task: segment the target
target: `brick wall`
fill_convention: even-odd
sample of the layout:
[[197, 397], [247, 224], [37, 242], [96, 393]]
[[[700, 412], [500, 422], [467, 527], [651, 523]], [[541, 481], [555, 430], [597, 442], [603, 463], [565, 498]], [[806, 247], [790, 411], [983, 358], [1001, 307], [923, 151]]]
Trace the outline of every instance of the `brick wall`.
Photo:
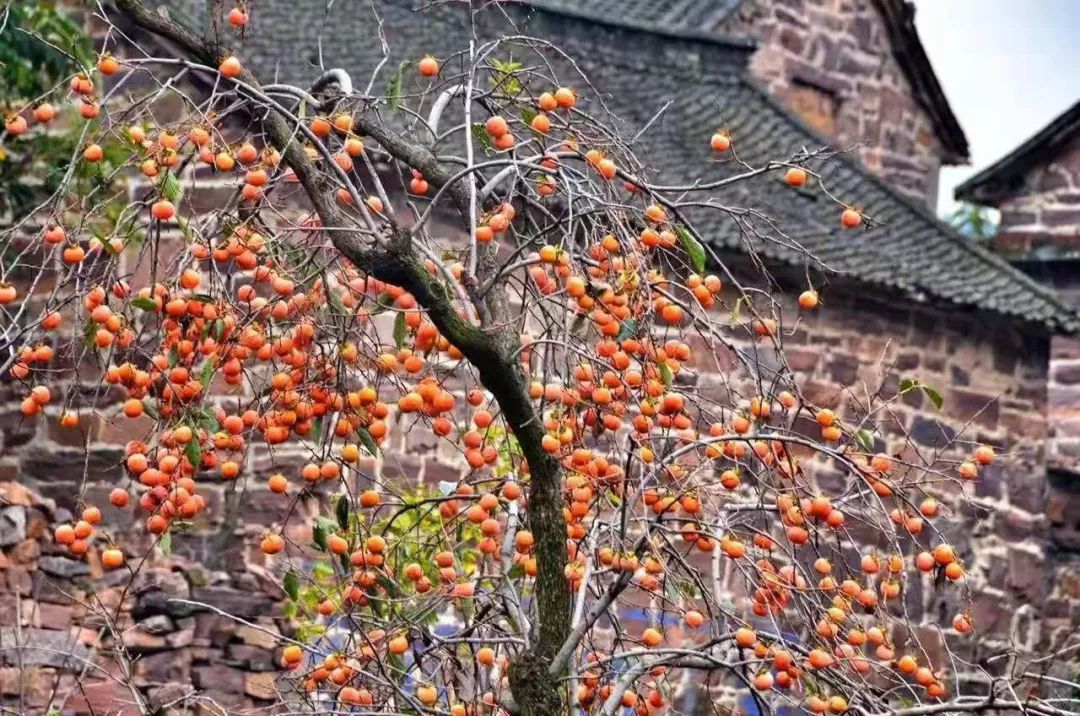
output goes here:
[[894, 56], [883, 20], [870, 1], [842, 2], [835, 0], [753, 0], [742, 3], [736, 15], [717, 29], [725, 33], [748, 34], [758, 41], [759, 47], [752, 59], [751, 70], [778, 99], [842, 147], [860, 143], [858, 154], [866, 166], [896, 187], [933, 207], [936, 201], [937, 178], [943, 152], [930, 119], [916, 99], [909, 82]]

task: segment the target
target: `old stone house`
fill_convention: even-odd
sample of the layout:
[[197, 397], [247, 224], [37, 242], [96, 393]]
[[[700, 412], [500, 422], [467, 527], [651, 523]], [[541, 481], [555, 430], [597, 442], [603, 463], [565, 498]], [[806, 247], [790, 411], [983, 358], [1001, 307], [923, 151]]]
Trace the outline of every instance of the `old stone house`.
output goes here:
[[[705, 218], [700, 227], [731, 268], [770, 284], [779, 295], [796, 296], [810, 278], [824, 296], [826, 310], [805, 318], [784, 342], [807, 397], [849, 415], [859, 414], [861, 393], [895, 396], [904, 377], [936, 387], [945, 400], [939, 410], [922, 391], [908, 392], [876, 427], [880, 449], [907, 454], [919, 448], [958, 458], [974, 440], [996, 443], [1006, 455], [976, 484], [957, 521], [945, 527], [980, 584], [973, 607], [979, 629], [1005, 641], [1016, 613], [1028, 614], [1023, 640], [1046, 643], [1080, 619], [1080, 589], [1047, 524], [1047, 369], [1052, 336], [1080, 328], [1080, 319], [1052, 291], [938, 221], [931, 210], [939, 166], [966, 160], [966, 142], [917, 40], [907, 3], [896, 0], [680, 0], [674, 2], [537, 0], [476, 14], [476, 34], [489, 39], [507, 31], [507, 22], [556, 44], [576, 58], [621, 123], [633, 132], [653, 120], [641, 147], [657, 174], [676, 181], [732, 174], [733, 163], [710, 160], [707, 137], [718, 128], [729, 129], [739, 156], [750, 165], [829, 145], [857, 148], [815, 164], [827, 190], [875, 219], [868, 231], [842, 232], [836, 207], [813, 186], [794, 192], [771, 174], [734, 186], [716, 199], [732, 207], [760, 210]], [[143, 571], [135, 590], [124, 594], [97, 570], [57, 555], [47, 538], [46, 521], [76, 507], [79, 478], [61, 466], [82, 463], [82, 449], [63, 445], [55, 429], [18, 420], [17, 400], [10, 393], [0, 468], [6, 493], [0, 533], [0, 698], [39, 709], [56, 700], [52, 689], [39, 688], [21, 703], [17, 694], [28, 667], [36, 670], [34, 685], [56, 678], [65, 710], [84, 714], [119, 708], [128, 698], [114, 682], [74, 678], [81, 667], [56, 652], [90, 655], [97, 636], [92, 620], [70, 597], [98, 587], [110, 599], [126, 599], [137, 685], [159, 703], [173, 700], [216, 713], [197, 693], [230, 710], [260, 706], [274, 695], [273, 640], [195, 605], [167, 601], [171, 595], [219, 608], [271, 630], [283, 628], [271, 566], [254, 547], [264, 526], [281, 520], [283, 505], [264, 490], [238, 491], [211, 483], [205, 487], [212, 508], [194, 530], [173, 536], [174, 560]], [[240, 53], [259, 76], [306, 85], [319, 73], [319, 60], [364, 76], [381, 61], [376, 21], [365, 6], [300, 0], [257, 4]], [[402, 60], [458, 52], [469, 38], [468, 14], [457, 3], [437, 4], [419, 16], [409, 0], [379, 2], [380, 21], [393, 54], [384, 76]], [[445, 461], [422, 436], [396, 434], [378, 463], [365, 466], [388, 480], [457, 479], [463, 466]], [[86, 470], [91, 493], [102, 498], [121, 477], [120, 457], [126, 436], [102, 427]], [[951, 614], [957, 607], [937, 590], [915, 583], [906, 598], [911, 613]], [[252, 484], [282, 464], [256, 458], [249, 467]], [[131, 524], [132, 514], [109, 509], [105, 521], [120, 528]], [[746, 257], [753, 251], [770, 272], [764, 280]], [[700, 386], [721, 380], [701, 361]], [[823, 468], [817, 476], [824, 485], [836, 477]], [[198, 2], [189, 15], [198, 24]]]
[[[1065, 303], [1073, 307], [1080, 305], [1080, 105], [1078, 101], [998, 161], [968, 179], [956, 189], [956, 198], [999, 210], [1001, 216], [992, 247], [1015, 266], [1057, 293]], [[1047, 511], [1054, 526], [1053, 540], [1061, 547], [1060, 558], [1075, 557], [1080, 547], [1080, 485], [1080, 341], [1071, 336], [1055, 336], [1051, 342], [1048, 400], [1048, 414], [1051, 430], [1047, 449], [1052, 491]]]

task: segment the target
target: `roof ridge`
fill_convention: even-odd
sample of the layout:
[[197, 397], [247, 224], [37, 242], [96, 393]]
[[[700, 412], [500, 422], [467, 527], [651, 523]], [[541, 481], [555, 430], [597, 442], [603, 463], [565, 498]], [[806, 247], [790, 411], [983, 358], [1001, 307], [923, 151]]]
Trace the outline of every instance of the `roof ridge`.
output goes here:
[[724, 47], [729, 49], [746, 51], [748, 54], [757, 48], [757, 44], [754, 40], [721, 33], [700, 30], [652, 27], [643, 23], [624, 18], [616, 18], [576, 8], [572, 9], [551, 0], [522, 0], [523, 3], [541, 11], [587, 21], [616, 28], [641, 32], [658, 36]]
[[1073, 124], [1080, 126], [1080, 100], [1078, 100], [993, 163], [971, 176], [954, 189], [954, 198], [992, 206], [995, 198], [991, 192], [980, 197], [977, 192], [987, 184], [995, 180], [1002, 174], [1007, 174], [1013, 164], [1019, 164], [1018, 169], [1026, 168], [1029, 156], [1037, 151], [1044, 142], [1056, 140], [1061, 133], [1071, 131]]
[[[1064, 315], [1071, 315], [1072, 320], [1068, 323], [1074, 327], [1080, 326], [1080, 311], [1069, 307], [1060, 300], [1055, 293], [1012, 265], [1006, 260], [976, 243], [958, 231], [919, 202], [893, 187], [863, 166], [861, 162], [842, 152], [832, 159], [841, 162], [867, 180], [893, 200], [914, 213], [917, 217], [939, 230], [953, 243], [1052, 304]], [[742, 80], [800, 130], [828, 147], [832, 142], [777, 100], [756, 80], [748, 77]]]

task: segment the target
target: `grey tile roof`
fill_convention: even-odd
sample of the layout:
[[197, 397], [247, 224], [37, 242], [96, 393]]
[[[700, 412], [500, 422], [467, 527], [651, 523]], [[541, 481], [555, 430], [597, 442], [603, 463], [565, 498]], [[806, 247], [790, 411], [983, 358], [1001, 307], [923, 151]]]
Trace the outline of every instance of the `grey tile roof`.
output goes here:
[[[757, 209], [775, 220], [774, 227], [791, 239], [778, 241], [749, 236], [732, 220], [713, 212], [693, 216], [702, 234], [718, 248], [744, 250], [749, 247], [776, 261], [797, 266], [812, 265], [811, 254], [831, 269], [868, 285], [890, 289], [910, 300], [992, 312], [1046, 331], [1080, 330], [1080, 318], [1056, 299], [1052, 292], [938, 220], [927, 210], [877, 179], [845, 154], [818, 165], [825, 186], [841, 200], [860, 207], [881, 223], [867, 230], [846, 231], [839, 226], [839, 208], [813, 189], [793, 191], [776, 176], [765, 175], [724, 189], [715, 199], [731, 206]], [[612, 17], [608, 22], [546, 8], [528, 9], [518, 5], [478, 13], [476, 31], [482, 40], [501, 36], [511, 21], [531, 35], [547, 38], [576, 58], [615, 115], [634, 133], [671, 99], [672, 104], [644, 135], [646, 157], [665, 183], [718, 179], [735, 171], [734, 162], [718, 162], [710, 156], [707, 139], [718, 126], [729, 127], [740, 157], [751, 164], [786, 157], [799, 150], [823, 148], [828, 142], [777, 103], [746, 75], [747, 46], [736, 42], [663, 28], [649, 29]], [[360, 88], [381, 58], [378, 24], [367, 2], [313, 0], [273, 1], [258, 5], [241, 55], [264, 81], [280, 80], [306, 84], [319, 74], [317, 59], [321, 48], [324, 66], [349, 69]], [[434, 6], [419, 15], [408, 0], [387, 0], [377, 4], [384, 33], [393, 54], [373, 86], [382, 89], [400, 60], [413, 60], [429, 53], [445, 59], [469, 44], [468, 14], [457, 1]], [[778, 231], [759, 219], [753, 227], [765, 237], [778, 238]], [[685, 5], [703, 8], [714, 3], [686, 0]], [[538, 0], [543, 6], [564, 0]], [[645, 7], [645, 0], [626, 0]]]
[[618, 19], [652, 29], [709, 32], [736, 10], [744, 0], [531, 0], [531, 4], [537, 7], [570, 14], [603, 18]]

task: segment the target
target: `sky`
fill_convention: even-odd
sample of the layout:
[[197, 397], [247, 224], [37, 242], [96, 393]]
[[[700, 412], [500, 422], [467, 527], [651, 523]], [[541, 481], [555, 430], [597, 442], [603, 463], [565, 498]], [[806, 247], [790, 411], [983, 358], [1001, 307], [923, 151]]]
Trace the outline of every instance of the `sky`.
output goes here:
[[955, 206], [952, 196], [953, 188], [975, 172], [996, 161], [1080, 99], [1080, 43], [1075, 40], [1080, 31], [1080, 0], [916, 0], [916, 27], [937, 76], [970, 144], [971, 166], [943, 168], [941, 176], [938, 212], [946, 216]]

